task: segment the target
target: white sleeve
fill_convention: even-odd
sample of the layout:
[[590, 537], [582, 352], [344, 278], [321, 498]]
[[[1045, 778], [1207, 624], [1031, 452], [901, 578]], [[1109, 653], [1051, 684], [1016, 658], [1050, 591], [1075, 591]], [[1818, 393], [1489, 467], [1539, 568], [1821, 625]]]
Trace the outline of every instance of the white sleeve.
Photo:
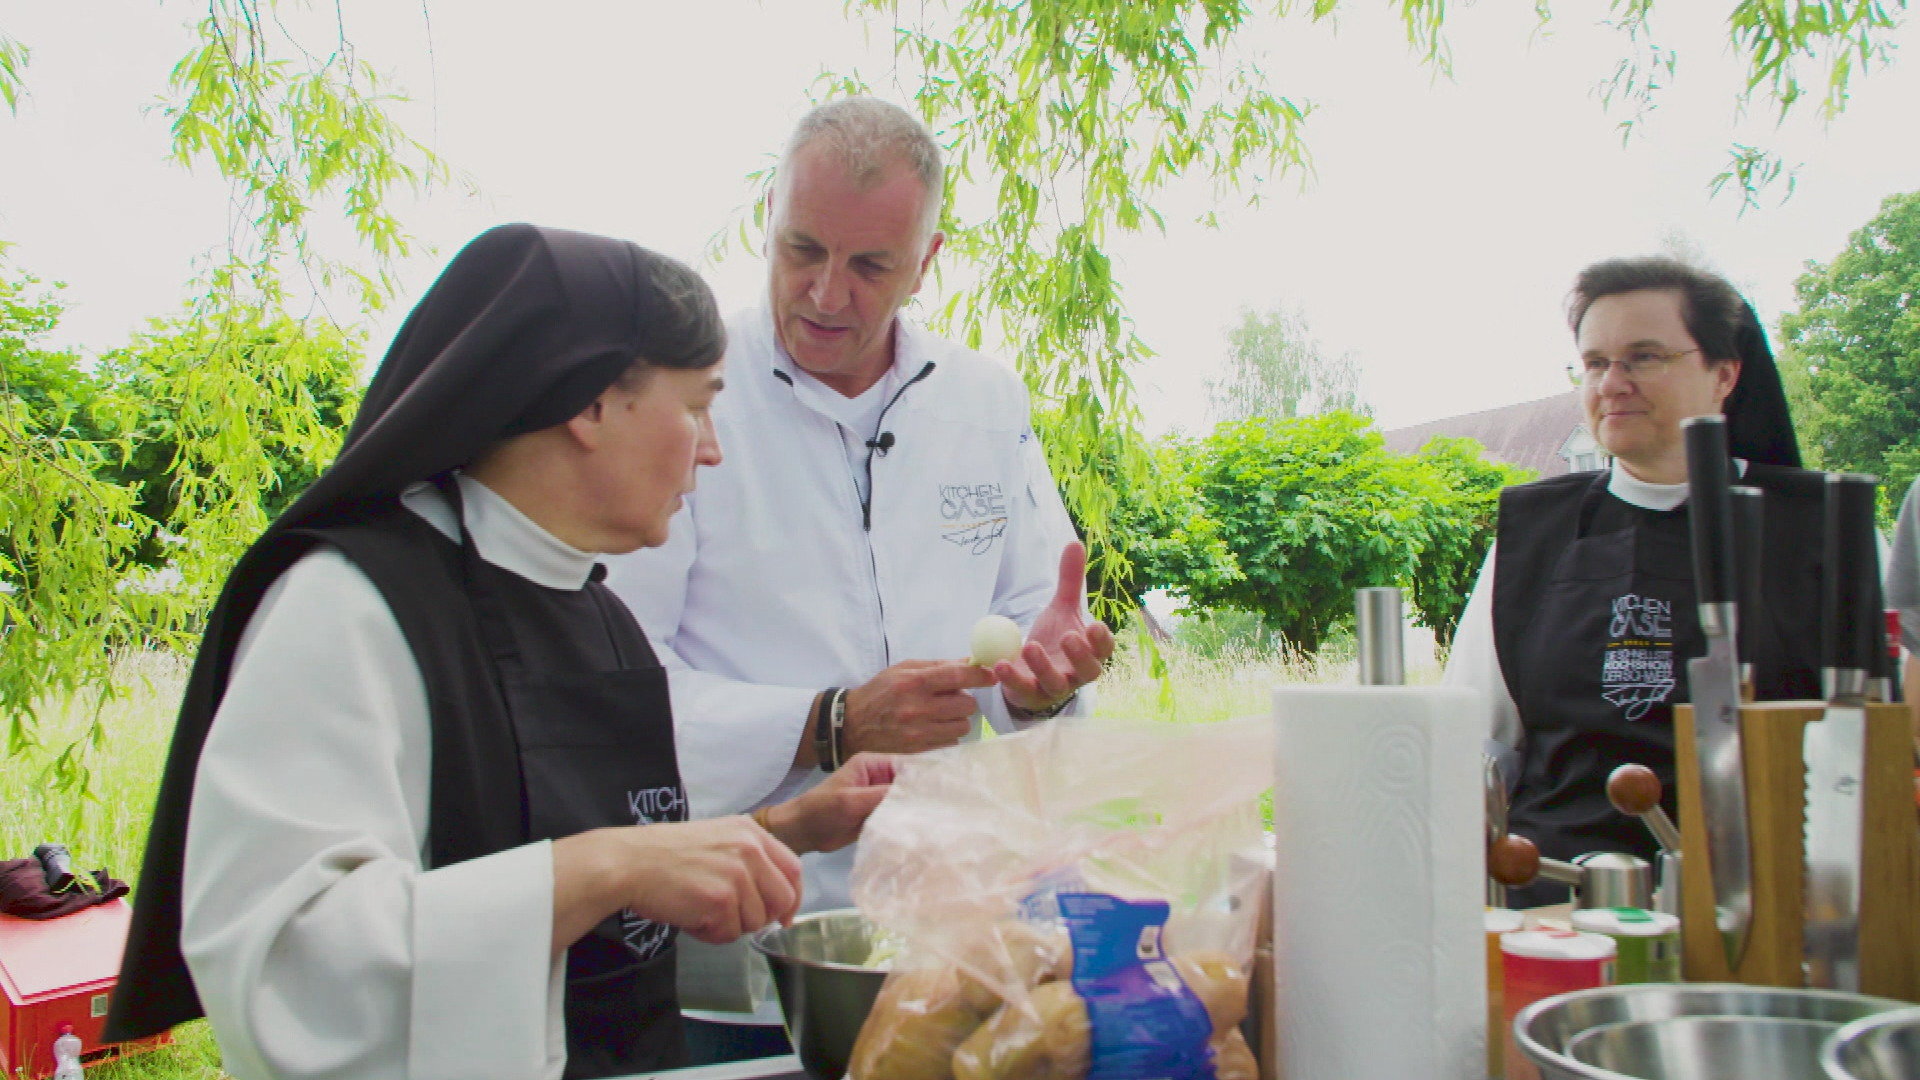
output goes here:
[[[1882, 554], [1888, 607], [1900, 611], [1902, 642], [1909, 652], [1920, 652], [1920, 480], [1916, 480], [1904, 497], [1898, 516], [1891, 550]], [[1909, 688], [1910, 695], [1920, 688]]]
[[370, 580], [338, 551], [323, 548], [304, 557], [272, 586], [245, 631], [226, 693], [199, 761], [191, 804], [184, 870], [182, 950], [231, 1074], [243, 1079], [559, 1077], [564, 1069], [564, 957], [551, 954], [553, 879], [551, 846], [543, 841], [436, 870], [423, 870], [432, 741], [424, 681], [395, 619]]
[[1497, 543], [1491, 545], [1455, 635], [1442, 681], [1447, 686], [1472, 688], [1479, 691], [1488, 726], [1487, 737], [1510, 749], [1520, 748], [1524, 732], [1517, 708], [1503, 674], [1495, 643], [1492, 607]]
[[608, 559], [605, 584], [630, 608], [668, 674], [678, 762], [693, 816], [705, 818], [740, 813], [791, 795], [817, 774], [814, 770], [794, 769], [793, 758], [806, 731], [812, 704], [820, 689], [761, 685], [695, 669], [677, 654], [676, 643], [686, 602], [688, 579], [698, 551], [698, 532], [692, 499], [670, 522], [669, 539], [664, 545]]
[[[1026, 491], [1018, 504], [1024, 512], [1013, 516], [1006, 535], [1007, 557], [1003, 560], [990, 613], [1009, 617], [1027, 632], [1054, 595], [1057, 586], [1062, 549], [1077, 536], [1050, 471], [1040, 440], [1028, 429], [1021, 445]], [[973, 691], [985, 719], [997, 732], [1011, 733], [1045, 721], [1024, 721], [1011, 718], [1001, 690], [996, 686]], [[1095, 704], [1095, 684], [1084, 687], [1060, 716], [1092, 716]], [[1084, 611], [1086, 601], [1083, 584], [1081, 604]]]

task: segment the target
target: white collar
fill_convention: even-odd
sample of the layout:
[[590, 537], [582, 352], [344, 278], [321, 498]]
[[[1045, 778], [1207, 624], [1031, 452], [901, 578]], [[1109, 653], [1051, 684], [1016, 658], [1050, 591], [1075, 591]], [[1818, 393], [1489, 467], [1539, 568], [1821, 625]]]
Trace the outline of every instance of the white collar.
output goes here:
[[894, 345], [893, 361], [877, 383], [857, 398], [847, 399], [801, 368], [791, 357], [780, 340], [770, 304], [764, 303], [759, 307], [759, 320], [767, 335], [774, 370], [785, 375], [790, 385], [815, 387], [820, 393], [829, 393], [844, 400], [866, 400], [876, 387], [896, 387], [908, 365], [908, 355], [917, 353], [912, 324], [899, 312], [895, 312], [893, 325]]
[[[1637, 479], [1617, 458], [1611, 464], [1608, 491], [1622, 501], [1639, 508], [1658, 511], [1671, 511], [1685, 505], [1689, 494], [1689, 485], [1685, 482], [1674, 484], [1656, 484]], [[1744, 459], [1734, 458], [1736, 474], [1743, 477], [1747, 464]]]
[[[481, 559], [549, 589], [573, 592], [585, 587], [598, 556], [579, 550], [554, 536], [497, 493], [462, 473], [455, 473], [463, 503], [466, 528]], [[457, 542], [459, 535], [450, 505], [440, 491], [430, 483], [422, 482], [410, 486], [402, 495], [403, 504], [435, 527], [440, 533]]]

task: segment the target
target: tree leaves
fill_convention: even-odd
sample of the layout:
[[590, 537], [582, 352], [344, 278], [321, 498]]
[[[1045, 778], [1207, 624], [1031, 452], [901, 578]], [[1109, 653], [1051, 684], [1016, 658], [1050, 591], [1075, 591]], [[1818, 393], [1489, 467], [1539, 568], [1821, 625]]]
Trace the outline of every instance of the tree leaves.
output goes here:
[[[387, 110], [398, 98], [370, 66], [356, 59], [337, 14], [321, 34], [295, 32], [305, 10], [267, 0], [209, 0], [193, 49], [174, 67], [160, 110], [171, 126], [173, 159], [186, 168], [210, 163], [229, 184], [232, 213], [222, 252], [199, 277], [186, 311], [99, 360], [82, 406], [61, 411], [46, 388], [59, 382], [60, 363], [33, 344], [58, 318], [58, 306], [28, 297], [29, 279], [0, 281], [0, 356], [40, 372], [41, 401], [0, 387], [0, 549], [1, 611], [12, 625], [0, 643], [0, 703], [15, 749], [31, 740], [34, 710], [52, 695], [112, 694], [110, 656], [118, 649], [153, 643], [187, 650], [233, 562], [281, 507], [331, 460], [357, 400], [361, 319], [393, 296], [392, 267], [415, 243], [389, 205], [394, 195], [447, 179], [446, 165], [399, 127]], [[364, 261], [331, 253], [314, 235], [320, 222], [345, 221]], [[25, 52], [0, 39], [0, 89], [10, 102]], [[76, 743], [58, 758], [61, 780], [84, 782], [86, 746]], [[331, 306], [343, 290], [349, 305], [337, 319]]]
[[[1174, 440], [1155, 448], [1156, 472], [1163, 478], [1153, 497], [1124, 503], [1115, 519], [1115, 537], [1135, 570], [1124, 607], [1149, 588], [1169, 589], [1204, 610], [1224, 607], [1253, 612], [1303, 652], [1315, 652], [1329, 632], [1350, 622], [1356, 588], [1394, 584], [1410, 590], [1417, 618], [1448, 645], [1491, 542], [1500, 488], [1529, 479], [1529, 473], [1482, 459], [1479, 445], [1464, 439], [1435, 439], [1418, 457], [1391, 453], [1366, 418], [1336, 412], [1302, 419], [1258, 418], [1223, 424], [1202, 440]], [[1094, 589], [1113, 590], [1117, 582], [1097, 577]]]
[[0, 35], [0, 102], [4, 102], [10, 112], [17, 112], [20, 97], [25, 93], [22, 73], [27, 66], [30, 58], [30, 49], [5, 35]]
[[1866, 472], [1882, 476], [1881, 508], [1887, 521], [1920, 471], [1920, 192], [1887, 197], [1877, 215], [1850, 237], [1847, 247], [1828, 264], [1811, 263], [1796, 285], [1800, 309], [1782, 318], [1781, 333], [1789, 349], [1782, 361], [1783, 377], [1792, 392], [1797, 431], [1810, 463], [1821, 468]]
[[1332, 358], [1324, 357], [1302, 314], [1275, 309], [1262, 313], [1242, 309], [1240, 325], [1228, 331], [1228, 372], [1224, 379], [1207, 383], [1212, 410], [1224, 421], [1256, 418], [1289, 419], [1302, 415], [1339, 411], [1371, 415], [1359, 395], [1359, 361], [1351, 353]]

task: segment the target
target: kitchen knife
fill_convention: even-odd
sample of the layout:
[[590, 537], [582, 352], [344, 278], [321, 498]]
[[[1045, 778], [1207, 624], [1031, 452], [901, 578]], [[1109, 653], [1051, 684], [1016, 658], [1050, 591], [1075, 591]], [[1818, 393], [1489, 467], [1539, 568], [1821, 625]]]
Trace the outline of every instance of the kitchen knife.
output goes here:
[[1879, 607], [1878, 554], [1874, 518], [1877, 478], [1855, 474], [1828, 474], [1825, 494], [1822, 611], [1822, 674], [1827, 707], [1822, 718], [1807, 725], [1802, 739], [1806, 772], [1804, 958], [1808, 987], [1858, 992], [1860, 878], [1863, 834], [1863, 780], [1868, 682], [1883, 649], [1884, 617]]
[[1758, 646], [1759, 629], [1762, 624], [1762, 584], [1761, 567], [1763, 560], [1764, 492], [1755, 487], [1737, 486], [1731, 489], [1738, 609], [1737, 648], [1742, 701], [1756, 701], [1758, 689], [1757, 659], [1760, 653]]
[[1731, 970], [1738, 968], [1748, 942], [1752, 918], [1752, 879], [1743, 755], [1739, 725], [1739, 677], [1735, 638], [1738, 633], [1730, 459], [1723, 416], [1713, 415], [1682, 420], [1688, 466], [1692, 556], [1699, 621], [1707, 642], [1707, 655], [1688, 661], [1689, 692], [1692, 703], [1710, 876], [1715, 894], [1716, 919]]

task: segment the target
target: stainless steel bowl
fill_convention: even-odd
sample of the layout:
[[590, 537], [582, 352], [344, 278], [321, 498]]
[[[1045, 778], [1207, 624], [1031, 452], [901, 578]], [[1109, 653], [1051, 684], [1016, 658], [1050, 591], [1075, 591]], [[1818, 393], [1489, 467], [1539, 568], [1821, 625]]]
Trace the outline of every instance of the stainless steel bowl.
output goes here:
[[1920, 1008], [1907, 1008], [1846, 1024], [1828, 1039], [1821, 1052], [1820, 1059], [1828, 1080], [1909, 1080], [1920, 1075]]
[[1709, 1074], [1758, 1080], [1769, 1078], [1820, 1080], [1819, 1051], [1824, 1040], [1842, 1025], [1824, 1021], [1756, 1016], [1726, 1016], [1718, 1017], [1680, 1017], [1603, 1025], [1575, 1035], [1565, 1047], [1567, 1056], [1608, 1073], [1650, 1080], [1700, 1080]]
[[[1796, 990], [1727, 984], [1643, 984], [1579, 991], [1540, 1001], [1526, 1008], [1515, 1019], [1515, 1039], [1522, 1052], [1539, 1067], [1544, 1080], [1628, 1080], [1634, 1076], [1576, 1060], [1566, 1050], [1584, 1032], [1611, 1025], [1695, 1017], [1767, 1017], [1841, 1024], [1904, 1007], [1896, 1001], [1830, 991]], [[1788, 1073], [1741, 1073], [1710, 1066], [1711, 1059], [1694, 1059], [1693, 1072], [1678, 1072], [1685, 1065], [1674, 1064], [1666, 1075], [1697, 1077], [1740, 1076], [1762, 1077], [1792, 1075]]]
[[886, 972], [864, 966], [873, 949], [874, 930], [856, 911], [849, 909], [823, 912], [798, 918], [787, 928], [773, 927], [753, 935], [751, 946], [767, 959], [782, 1007], [786, 1029], [801, 1064], [816, 1080], [843, 1080], [857, 1036], [886, 977]]

